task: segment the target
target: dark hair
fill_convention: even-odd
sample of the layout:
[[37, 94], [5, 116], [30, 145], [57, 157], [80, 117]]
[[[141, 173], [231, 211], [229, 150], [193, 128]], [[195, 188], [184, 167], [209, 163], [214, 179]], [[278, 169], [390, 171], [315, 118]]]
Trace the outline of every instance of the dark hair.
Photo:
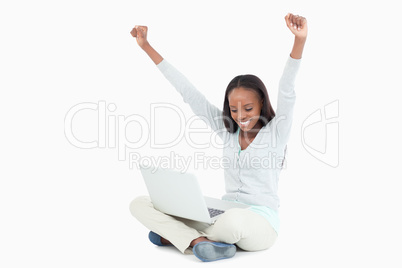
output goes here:
[[270, 102], [267, 90], [263, 82], [257, 76], [248, 74], [249, 75], [240, 75], [235, 77], [228, 85], [226, 90], [225, 95], [223, 110], [223, 114], [224, 124], [229, 133], [234, 133], [238, 130], [238, 126], [231, 116], [229, 104], [228, 97], [231, 91], [236, 88], [242, 87], [246, 89], [251, 90], [257, 93], [260, 99], [263, 100], [262, 108], [259, 120], [264, 127], [275, 116], [275, 113]]

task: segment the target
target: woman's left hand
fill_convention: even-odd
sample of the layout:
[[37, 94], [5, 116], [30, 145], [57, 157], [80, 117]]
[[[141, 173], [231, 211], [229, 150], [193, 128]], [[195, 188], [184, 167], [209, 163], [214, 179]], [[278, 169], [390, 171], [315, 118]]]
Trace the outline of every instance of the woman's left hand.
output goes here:
[[307, 22], [306, 18], [303, 17], [298, 15], [293, 15], [292, 13], [288, 13], [285, 17], [285, 19], [287, 26], [296, 37], [301, 38], [307, 38]]

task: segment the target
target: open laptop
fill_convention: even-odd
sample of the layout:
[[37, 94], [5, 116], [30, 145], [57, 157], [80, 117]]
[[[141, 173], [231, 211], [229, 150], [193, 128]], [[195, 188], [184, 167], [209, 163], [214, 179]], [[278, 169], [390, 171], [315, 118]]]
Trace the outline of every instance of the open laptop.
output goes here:
[[195, 175], [190, 173], [181, 173], [177, 171], [169, 169], [158, 168], [141, 166], [140, 169], [153, 204], [156, 209], [166, 214], [201, 222], [213, 224], [219, 216], [223, 214], [225, 210], [232, 208], [248, 208], [249, 206], [239, 203], [227, 201], [209, 197], [204, 197]]

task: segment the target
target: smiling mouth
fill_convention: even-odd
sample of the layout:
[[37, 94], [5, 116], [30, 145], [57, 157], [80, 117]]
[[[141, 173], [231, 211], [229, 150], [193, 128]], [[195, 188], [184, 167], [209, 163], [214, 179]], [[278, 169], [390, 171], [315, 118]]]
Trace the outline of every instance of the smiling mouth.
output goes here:
[[246, 126], [250, 123], [251, 119], [250, 119], [246, 121], [238, 121], [241, 126]]

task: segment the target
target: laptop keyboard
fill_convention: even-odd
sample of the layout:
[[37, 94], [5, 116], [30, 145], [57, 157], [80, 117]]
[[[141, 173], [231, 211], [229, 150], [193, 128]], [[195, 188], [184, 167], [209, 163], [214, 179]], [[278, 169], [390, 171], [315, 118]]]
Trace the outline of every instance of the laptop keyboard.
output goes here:
[[210, 218], [212, 218], [225, 212], [226, 211], [210, 208], [208, 208], [209, 214], [210, 214]]

